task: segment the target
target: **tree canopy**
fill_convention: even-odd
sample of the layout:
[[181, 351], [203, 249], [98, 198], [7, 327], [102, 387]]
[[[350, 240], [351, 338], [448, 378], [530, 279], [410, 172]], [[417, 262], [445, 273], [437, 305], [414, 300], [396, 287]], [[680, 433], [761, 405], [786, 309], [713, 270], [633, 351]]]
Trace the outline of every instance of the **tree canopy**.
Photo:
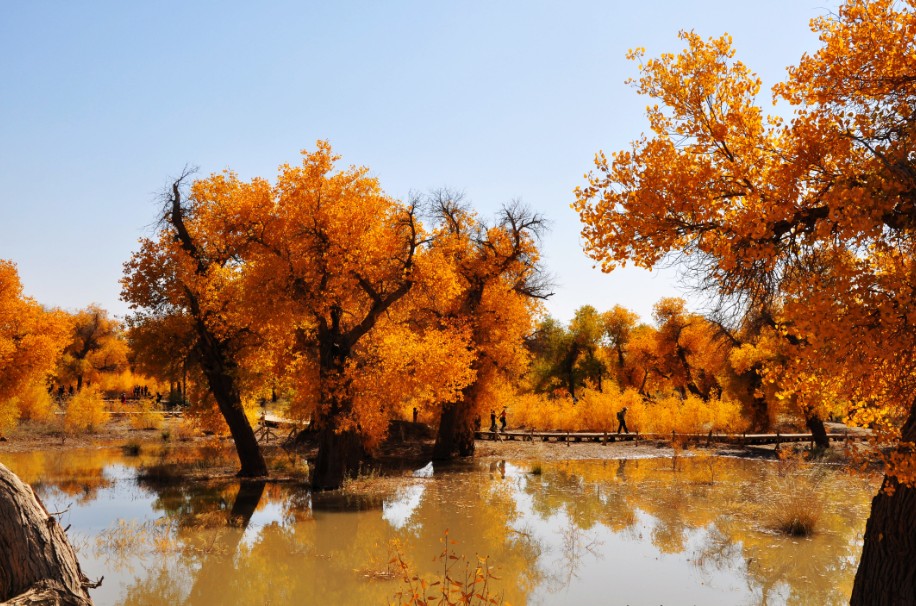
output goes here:
[[[912, 327], [916, 214], [916, 61], [916, 4], [911, 0], [849, 0], [834, 14], [812, 20], [812, 28], [820, 35], [821, 47], [790, 69], [787, 80], [774, 88], [774, 95], [796, 107], [791, 121], [765, 115], [757, 100], [761, 80], [735, 58], [729, 36], [705, 40], [694, 32], [681, 32], [686, 50], [646, 61], [640, 49], [629, 54], [640, 63], [641, 76], [633, 82], [638, 92], [651, 98], [647, 113], [651, 131], [626, 150], [597, 155], [586, 185], [577, 189], [574, 207], [581, 215], [587, 252], [608, 271], [628, 260], [647, 268], [674, 257], [704, 284], [748, 314], [762, 309], [773, 313], [775, 328], [795, 345], [778, 370], [786, 377], [781, 396], [796, 398], [814, 417], [839, 400], [859, 421], [873, 424], [902, 445], [889, 458], [885, 493], [916, 480], [912, 443], [916, 440], [916, 361]], [[867, 578], [873, 569], [870, 547], [880, 531], [867, 536], [860, 577]], [[857, 581], [854, 602], [867, 596], [866, 583]]]

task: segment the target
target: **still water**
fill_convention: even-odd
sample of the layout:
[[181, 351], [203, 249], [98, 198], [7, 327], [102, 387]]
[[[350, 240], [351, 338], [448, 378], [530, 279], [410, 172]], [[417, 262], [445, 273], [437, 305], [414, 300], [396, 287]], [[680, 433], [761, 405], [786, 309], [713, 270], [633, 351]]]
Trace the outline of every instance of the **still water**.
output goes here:
[[[176, 452], [149, 449], [131, 457], [116, 448], [0, 455], [0, 460], [33, 486], [50, 511], [59, 511], [89, 579], [105, 578], [91, 596], [97, 605], [250, 604], [389, 604], [406, 586], [391, 560], [403, 559], [419, 577], [434, 582], [449, 562], [453, 578], [475, 570], [480, 556], [494, 569], [489, 589], [510, 604], [620, 604], [641, 605], [839, 604], [848, 602], [870, 502], [880, 479], [821, 466], [706, 456], [533, 463], [487, 462], [443, 468], [429, 466], [405, 477], [378, 482], [383, 486], [371, 494], [327, 493], [312, 495], [299, 483], [167, 482], [138, 478], [138, 470]], [[780, 521], [795, 509], [815, 516], [815, 535], [795, 539], [777, 531]], [[187, 462], [224, 453], [189, 451], [181, 454]], [[439, 557], [445, 544], [457, 559]]]

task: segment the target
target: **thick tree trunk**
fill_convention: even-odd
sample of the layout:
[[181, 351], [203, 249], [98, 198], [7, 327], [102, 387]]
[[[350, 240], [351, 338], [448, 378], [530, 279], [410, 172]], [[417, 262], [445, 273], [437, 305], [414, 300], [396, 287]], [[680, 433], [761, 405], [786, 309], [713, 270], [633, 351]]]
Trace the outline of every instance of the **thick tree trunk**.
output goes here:
[[[851, 606], [863, 606], [878, 604], [891, 606], [916, 604], [916, 487], [900, 484], [895, 477], [886, 475], [879, 493], [874, 497], [865, 532], [862, 555], [855, 579], [850, 602]], [[901, 436], [902, 445], [898, 449], [898, 453], [911, 460], [915, 455], [912, 444], [916, 443], [916, 402], [915, 400]]]
[[826, 449], [830, 448], [830, 444], [824, 423], [818, 415], [812, 415], [806, 418], [806, 425], [812, 434], [812, 439], [816, 447]]
[[88, 581], [81, 571], [74, 551], [56, 519], [49, 515], [31, 489], [0, 463], [0, 605], [50, 605], [81, 606], [92, 605], [87, 591]]
[[359, 473], [361, 465], [367, 456], [363, 447], [361, 437], [356, 431], [350, 430], [337, 433], [333, 426], [328, 425], [319, 430], [319, 444], [316, 463], [312, 478], [312, 487], [317, 490], [332, 490], [340, 488], [347, 477], [354, 477]]
[[446, 405], [441, 416], [436, 440], [433, 451], [433, 460], [444, 461], [459, 457], [473, 456], [475, 451], [474, 412], [474, 386], [470, 385], [463, 391], [462, 399], [457, 402]]

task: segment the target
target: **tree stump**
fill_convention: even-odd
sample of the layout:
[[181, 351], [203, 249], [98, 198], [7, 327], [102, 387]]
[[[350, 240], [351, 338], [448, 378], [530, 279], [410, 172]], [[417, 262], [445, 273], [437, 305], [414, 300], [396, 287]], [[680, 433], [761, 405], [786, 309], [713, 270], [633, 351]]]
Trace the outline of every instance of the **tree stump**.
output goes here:
[[76, 555], [63, 530], [55, 518], [50, 516], [33, 491], [8, 469], [0, 463], [0, 606], [29, 605], [92, 606], [87, 589], [90, 585], [80, 568]]

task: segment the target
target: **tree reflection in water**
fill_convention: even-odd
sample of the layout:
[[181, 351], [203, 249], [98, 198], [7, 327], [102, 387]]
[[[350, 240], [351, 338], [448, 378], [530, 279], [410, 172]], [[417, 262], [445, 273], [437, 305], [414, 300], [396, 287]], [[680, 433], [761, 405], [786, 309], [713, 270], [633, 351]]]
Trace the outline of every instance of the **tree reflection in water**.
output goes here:
[[[837, 471], [797, 464], [792, 468], [762, 461], [748, 461], [708, 456], [600, 462], [566, 462], [543, 466], [542, 480], [527, 482], [525, 490], [532, 498], [532, 509], [541, 517], [560, 511], [583, 529], [605, 528], [633, 543], [646, 536], [660, 554], [680, 554], [686, 557], [708, 583], [716, 572], [743, 578], [751, 601], [758, 603], [826, 604], [847, 602], [860, 549], [870, 494], [875, 488], [877, 477], [853, 477]], [[776, 531], [773, 515], [787, 499], [802, 499], [823, 510], [811, 538], [791, 538]]]
[[[458, 541], [457, 549], [473, 562], [474, 555], [489, 556], [501, 580], [498, 589], [511, 604], [589, 603], [599, 596], [630, 603], [653, 602], [823, 604], [847, 602], [869, 504], [877, 478], [851, 477], [838, 470], [814, 471], [804, 466], [703, 456], [670, 458], [544, 463], [536, 476], [509, 462], [435, 469], [430, 478], [401, 477], [389, 484], [393, 491], [361, 497], [345, 492], [312, 494], [300, 485], [244, 482], [111, 483], [112, 455], [81, 458], [82, 465], [55, 457], [21, 456], [21, 467], [31, 479], [46, 478], [42, 490], [82, 494], [74, 509], [99, 507], [99, 511], [135, 511], [138, 490], [151, 505], [136, 523], [163, 519], [145, 546], [124, 541], [106, 560], [92, 553], [106, 578], [107, 591], [95, 594], [96, 603], [125, 605], [295, 603], [385, 604], [402, 586], [391, 576], [389, 543], [394, 539], [419, 575], [434, 578], [444, 529]], [[773, 512], [786, 508], [794, 498], [822, 504], [814, 536], [793, 539], [774, 531]], [[71, 473], [90, 490], [81, 490], [57, 473]], [[115, 476], [137, 467], [125, 458]], [[98, 530], [74, 528], [78, 532], [99, 536]]]

